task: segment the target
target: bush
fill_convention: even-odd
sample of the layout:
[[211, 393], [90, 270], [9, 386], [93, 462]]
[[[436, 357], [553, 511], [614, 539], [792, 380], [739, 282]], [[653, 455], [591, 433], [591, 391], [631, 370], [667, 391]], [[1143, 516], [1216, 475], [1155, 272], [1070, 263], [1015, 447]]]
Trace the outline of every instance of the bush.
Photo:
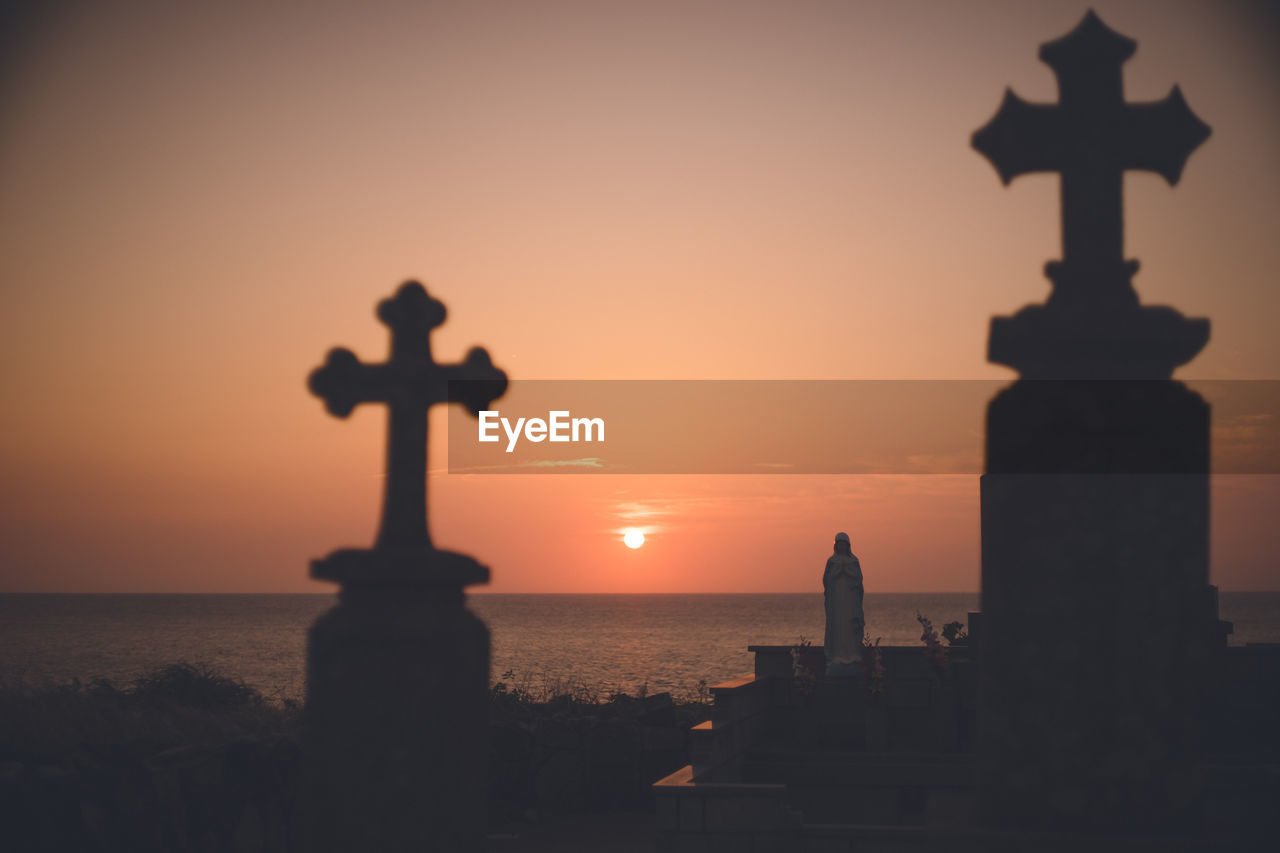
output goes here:
[[142, 756], [175, 746], [219, 743], [245, 735], [261, 735], [292, 731], [297, 723], [298, 703], [269, 701], [250, 686], [221, 675], [202, 665], [180, 662], [147, 673], [123, 689], [102, 678], [85, 685], [77, 679], [68, 684], [42, 684], [0, 679], [0, 758], [39, 758], [59, 763], [73, 762], [77, 755], [125, 752]]
[[129, 692], [134, 700], [147, 704], [171, 703], [210, 710], [247, 705], [262, 705], [265, 700], [259, 692], [250, 686], [221, 675], [204, 665], [184, 661], [168, 665], [135, 679]]

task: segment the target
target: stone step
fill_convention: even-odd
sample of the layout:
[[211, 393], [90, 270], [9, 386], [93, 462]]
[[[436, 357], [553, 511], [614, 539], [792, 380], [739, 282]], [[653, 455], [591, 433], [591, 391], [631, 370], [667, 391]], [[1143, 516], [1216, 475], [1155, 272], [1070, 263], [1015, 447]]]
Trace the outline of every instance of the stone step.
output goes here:
[[847, 753], [796, 752], [768, 748], [750, 751], [742, 767], [743, 782], [786, 785], [790, 807], [803, 815], [805, 822], [889, 826], [967, 827], [972, 823], [975, 794], [972, 756], [937, 754]]
[[968, 765], [974, 762], [976, 756], [972, 753], [947, 751], [943, 752], [931, 751], [871, 751], [833, 747], [822, 747], [797, 749], [776, 740], [765, 740], [751, 747], [747, 757], [760, 761], [777, 761], [813, 764], [887, 765], [897, 764]]
[[949, 853], [1078, 853], [1085, 850], [1100, 853], [1218, 853], [1222, 851], [1247, 849], [1236, 845], [1246, 839], [1188, 839], [1169, 836], [1101, 836], [1085, 835], [1065, 837], [1057, 834], [1006, 832], [969, 828], [941, 828], [864, 825], [818, 824], [806, 823], [801, 827], [799, 840], [791, 849], [801, 853], [863, 853], [873, 850], [877, 853], [934, 853], [942, 849]]
[[743, 763], [742, 778], [743, 782], [762, 783], [820, 785], [839, 787], [972, 787], [975, 783], [973, 766], [959, 765], [903, 762], [890, 764], [790, 763], [759, 762], [748, 760]]

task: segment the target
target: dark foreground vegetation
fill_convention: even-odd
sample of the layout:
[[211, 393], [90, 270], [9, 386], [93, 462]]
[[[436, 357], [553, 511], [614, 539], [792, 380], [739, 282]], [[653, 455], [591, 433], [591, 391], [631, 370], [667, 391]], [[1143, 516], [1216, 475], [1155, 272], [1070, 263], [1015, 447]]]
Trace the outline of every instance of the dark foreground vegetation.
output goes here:
[[[197, 664], [172, 664], [121, 686], [103, 680], [56, 685], [0, 681], [0, 826], [4, 826], [6, 850], [285, 851], [292, 849], [291, 822], [300, 769], [299, 733], [304, 719], [299, 702], [264, 697], [257, 690]], [[606, 696], [582, 686], [520, 680], [509, 672], [491, 689], [490, 812], [494, 825], [539, 821], [553, 814], [651, 809], [649, 784], [686, 763], [688, 727], [708, 716], [704, 686], [675, 701], [670, 694]]]

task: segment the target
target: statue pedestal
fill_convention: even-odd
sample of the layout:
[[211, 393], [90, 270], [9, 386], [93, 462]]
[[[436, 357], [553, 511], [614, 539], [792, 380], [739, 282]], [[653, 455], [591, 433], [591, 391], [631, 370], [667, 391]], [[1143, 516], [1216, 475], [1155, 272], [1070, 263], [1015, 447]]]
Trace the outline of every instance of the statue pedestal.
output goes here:
[[830, 678], [864, 678], [864, 671], [862, 665], [857, 662], [852, 663], [835, 663], [827, 664], [825, 672], [825, 677]]
[[370, 551], [347, 550], [313, 563], [313, 577], [344, 582], [339, 603], [316, 621], [309, 634], [306, 711], [304, 720], [305, 766], [300, 808], [301, 848], [311, 851], [396, 851], [479, 850], [483, 843], [487, 767], [489, 635], [485, 625], [466, 609], [462, 586], [487, 580], [489, 570], [466, 556], [430, 550]]

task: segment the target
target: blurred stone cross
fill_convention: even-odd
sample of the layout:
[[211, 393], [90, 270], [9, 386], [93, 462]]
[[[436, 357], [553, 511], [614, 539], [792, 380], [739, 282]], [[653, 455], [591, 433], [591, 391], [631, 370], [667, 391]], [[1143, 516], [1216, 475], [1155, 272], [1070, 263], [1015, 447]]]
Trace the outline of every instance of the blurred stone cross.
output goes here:
[[[1208, 340], [1209, 323], [1166, 306], [1140, 304], [1130, 280], [1138, 265], [1123, 258], [1122, 184], [1125, 170], [1148, 170], [1175, 184], [1189, 155], [1211, 132], [1186, 106], [1177, 86], [1162, 102], [1126, 103], [1120, 70], [1137, 46], [1089, 12], [1075, 29], [1039, 49], [1059, 81], [1059, 104], [1028, 104], [1008, 90], [995, 117], [973, 136], [973, 146], [993, 163], [1004, 182], [1031, 171], [1061, 172], [1063, 258], [1045, 267], [1055, 287], [1047, 302], [992, 320], [988, 358], [1019, 370], [1020, 380], [999, 392], [987, 409], [985, 471], [981, 480], [982, 599], [976, 772], [979, 825], [1051, 834], [1062, 849], [1163, 847], [1169, 839], [1194, 839], [1207, 812], [1201, 747], [1204, 697], [1213, 683], [1208, 610], [1210, 408], [1203, 399], [1171, 377], [1175, 368], [1190, 361]], [[1051, 636], [1049, 625], [1071, 626], [1069, 640]]]
[[506, 391], [507, 375], [494, 367], [485, 349], [473, 348], [461, 365], [439, 365], [433, 359], [430, 347], [430, 331], [445, 322], [445, 305], [430, 296], [422, 285], [412, 280], [378, 305], [377, 318], [391, 330], [390, 356], [384, 364], [363, 364], [348, 348], [331, 349], [325, 364], [310, 375], [308, 386], [313, 393], [324, 400], [329, 413], [345, 419], [360, 402], [383, 402], [389, 406], [386, 472], [383, 509], [376, 549], [432, 549], [426, 516], [427, 416], [431, 405], [452, 400], [464, 403], [475, 415]]
[[1063, 261], [1046, 266], [1055, 287], [1050, 301], [1090, 312], [1134, 306], [1137, 300], [1129, 281], [1138, 264], [1124, 261], [1122, 187], [1124, 170], [1151, 170], [1176, 185], [1188, 156], [1210, 135], [1210, 128], [1192, 113], [1177, 86], [1160, 102], [1130, 103], [1124, 101], [1121, 65], [1135, 52], [1136, 42], [1111, 30], [1090, 10], [1078, 27], [1064, 37], [1041, 45], [1039, 57], [1054, 70], [1061, 96], [1058, 104], [1026, 103], [1009, 88], [995, 117], [973, 135], [973, 146], [993, 163], [1005, 185], [1025, 173], [1051, 171], [1061, 172]]
[[377, 316], [391, 331], [390, 357], [382, 364], [363, 364], [349, 349], [333, 348], [323, 366], [310, 373], [308, 386], [336, 417], [347, 417], [360, 402], [382, 402], [389, 408], [385, 493], [380, 530], [373, 549], [343, 548], [311, 563], [312, 578], [341, 583], [337, 604], [316, 620], [309, 634], [302, 779], [296, 849], [319, 853], [427, 851], [479, 851], [483, 844], [489, 686], [489, 635], [486, 626], [465, 607], [464, 587], [488, 581], [490, 569], [468, 556], [433, 548], [426, 518], [427, 418], [431, 405], [458, 400], [476, 414], [505, 392], [507, 379], [482, 348], [473, 349], [461, 365], [438, 365], [431, 356], [430, 333], [445, 320], [445, 307], [412, 280], [378, 305]]

